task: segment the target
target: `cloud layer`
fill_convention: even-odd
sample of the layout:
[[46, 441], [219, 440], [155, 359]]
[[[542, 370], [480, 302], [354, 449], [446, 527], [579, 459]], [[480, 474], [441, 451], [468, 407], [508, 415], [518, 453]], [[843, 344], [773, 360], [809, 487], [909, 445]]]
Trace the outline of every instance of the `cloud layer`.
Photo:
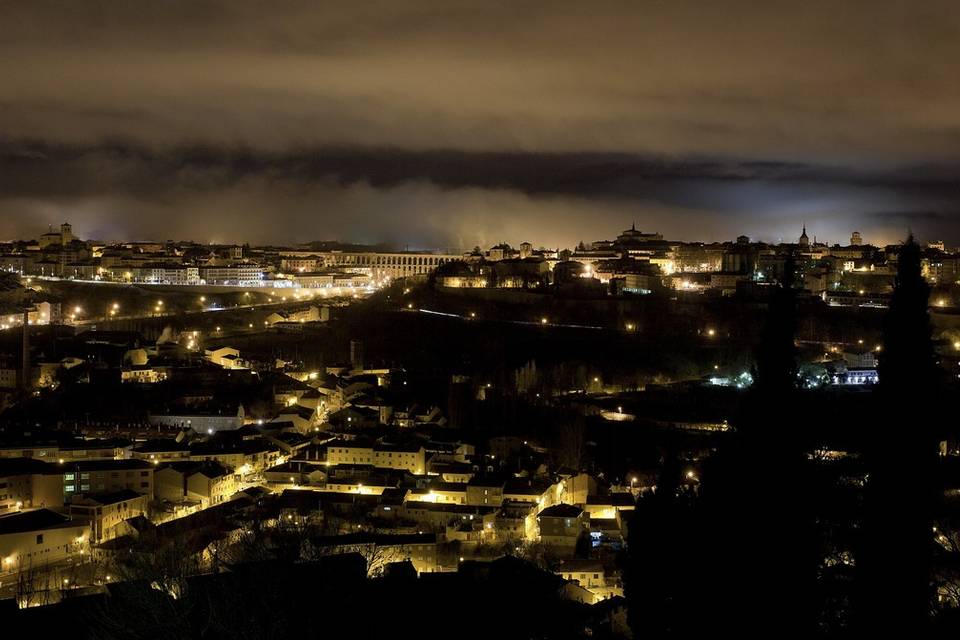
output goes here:
[[567, 244], [617, 230], [633, 219], [677, 237], [729, 238], [739, 233], [772, 237], [786, 234], [802, 220], [823, 222], [823, 235], [839, 240], [855, 227], [891, 242], [908, 226], [959, 242], [956, 213], [960, 206], [953, 169], [960, 165], [960, 88], [953, 65], [960, 56], [960, 15], [953, 2], [768, 2], [488, 2], [436, 1], [337, 3], [295, 2], [35, 2], [0, 2], [0, 132], [4, 175], [0, 175], [0, 234], [33, 234], [48, 221], [68, 217], [91, 235], [225, 238], [243, 231], [267, 242], [326, 237], [443, 246], [502, 240]]

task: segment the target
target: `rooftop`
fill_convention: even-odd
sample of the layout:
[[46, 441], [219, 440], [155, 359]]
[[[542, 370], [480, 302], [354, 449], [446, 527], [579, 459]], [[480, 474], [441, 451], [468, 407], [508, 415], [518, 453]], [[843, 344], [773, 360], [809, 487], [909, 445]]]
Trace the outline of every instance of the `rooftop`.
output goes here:
[[45, 529], [62, 525], [70, 521], [68, 517], [46, 509], [39, 509], [23, 512], [0, 517], [0, 535], [20, 533]]

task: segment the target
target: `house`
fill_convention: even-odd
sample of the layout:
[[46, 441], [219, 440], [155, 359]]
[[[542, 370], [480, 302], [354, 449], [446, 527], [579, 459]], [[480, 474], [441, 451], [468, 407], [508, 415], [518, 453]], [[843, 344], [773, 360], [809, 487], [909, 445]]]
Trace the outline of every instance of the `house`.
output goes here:
[[265, 439], [257, 437], [252, 439], [236, 440], [229, 438], [216, 439], [205, 442], [191, 444], [191, 460], [201, 460], [214, 461], [233, 469], [242, 477], [247, 475], [260, 473], [266, 469], [280, 463], [283, 457], [278, 447]]
[[264, 481], [268, 483], [304, 485], [322, 485], [326, 483], [327, 474], [323, 467], [300, 461], [291, 461], [266, 469], [263, 474]]
[[538, 510], [551, 506], [558, 502], [559, 485], [544, 481], [525, 478], [511, 478], [505, 482], [502, 494], [502, 500], [533, 502], [538, 506]]
[[575, 474], [569, 475], [563, 478], [560, 483], [560, 500], [565, 503], [581, 505], [587, 502], [588, 496], [595, 495], [598, 491], [598, 485], [597, 480], [592, 476], [583, 472]]
[[497, 512], [494, 524], [495, 535], [498, 542], [515, 541], [526, 541], [531, 542], [536, 541], [538, 535], [537, 514], [540, 509], [538, 505], [527, 501], [504, 501]]
[[477, 505], [500, 506], [503, 500], [503, 492], [504, 482], [501, 478], [491, 477], [474, 477], [467, 484], [466, 499], [467, 497], [467, 504]]
[[229, 500], [239, 489], [239, 478], [233, 469], [215, 461], [201, 461], [194, 460], [167, 463], [158, 468], [155, 475], [155, 494], [157, 498], [175, 503], [184, 502], [200, 502], [202, 508], [213, 506]]
[[448, 525], [458, 525], [466, 523], [476, 523], [485, 531], [489, 532], [488, 536], [493, 536], [497, 508], [446, 503], [407, 501], [397, 509], [397, 516], [404, 520], [412, 521], [426, 529], [443, 531]]
[[422, 488], [412, 489], [407, 493], [406, 500], [412, 502], [428, 502], [437, 503], [458, 504], [462, 505], [466, 504], [466, 484], [460, 483], [450, 483], [439, 481], [434, 481], [426, 488]]
[[29, 458], [0, 458], [0, 516], [24, 510], [39, 508], [58, 508], [63, 506], [63, 488], [61, 472], [57, 465]]
[[445, 482], [461, 483], [466, 484], [474, 477], [475, 473], [473, 466], [467, 463], [454, 461], [437, 460], [437, 456], [433, 456], [428, 464], [427, 473], [431, 475], [437, 475]]
[[208, 402], [203, 404], [198, 404], [178, 406], [155, 412], [151, 412], [148, 416], [148, 420], [151, 425], [183, 429], [192, 429], [195, 433], [211, 434], [223, 431], [229, 431], [239, 429], [245, 423], [245, 411], [243, 405], [238, 402], [229, 403], [213, 402]]
[[146, 460], [153, 463], [158, 464], [162, 462], [166, 462], [189, 459], [190, 453], [189, 445], [185, 442], [179, 441], [172, 439], [157, 439], [153, 440], [149, 440], [133, 447], [131, 454], [134, 459]]
[[280, 323], [293, 323], [324, 322], [328, 321], [330, 316], [330, 309], [326, 306], [320, 307], [316, 305], [308, 305], [308, 306], [273, 312], [264, 321], [270, 325], [274, 325]]
[[373, 474], [365, 476], [358, 476], [339, 478], [328, 476], [324, 491], [328, 492], [370, 495], [381, 495], [387, 490], [396, 488], [399, 482], [385, 475]]
[[241, 476], [260, 473], [265, 469], [278, 465], [284, 459], [279, 447], [263, 438], [256, 437], [248, 440], [219, 439], [193, 443], [190, 447], [190, 460], [211, 460], [232, 468]]
[[633, 494], [625, 492], [615, 492], [600, 496], [589, 496], [585, 504], [580, 505], [586, 510], [591, 518], [611, 519], [617, 517], [618, 512], [627, 511], [635, 510], [636, 504]]
[[582, 601], [588, 604], [594, 604], [602, 600], [623, 596], [623, 586], [619, 575], [608, 575], [602, 562], [598, 560], [589, 559], [571, 558], [564, 562], [553, 571], [566, 580], [575, 583], [590, 593], [590, 597]]
[[114, 492], [128, 489], [147, 496], [153, 496], [153, 483], [154, 465], [144, 460], [127, 459], [125, 460], [93, 460], [63, 464], [60, 468], [62, 475], [62, 487], [65, 504], [75, 499], [87, 494]]
[[275, 418], [275, 421], [291, 423], [299, 433], [304, 434], [313, 431], [318, 417], [318, 413], [317, 409], [299, 405], [300, 404], [294, 404], [283, 407]]
[[212, 363], [220, 366], [225, 369], [245, 369], [249, 368], [248, 364], [240, 356], [239, 350], [225, 346], [214, 349], [207, 349], [204, 353], [204, 358]]
[[341, 440], [333, 442], [328, 445], [326, 462], [331, 465], [350, 464], [365, 464], [385, 468], [405, 470], [416, 475], [423, 475], [426, 465], [426, 452], [422, 445], [377, 444], [365, 443], [361, 441], [345, 441]]
[[131, 442], [124, 439], [78, 439], [60, 443], [57, 459], [63, 461], [98, 460], [123, 459], [130, 457]]
[[149, 501], [151, 497], [129, 489], [123, 489], [115, 492], [90, 494], [74, 500], [69, 505], [70, 515], [75, 521], [88, 523], [91, 541], [97, 544], [129, 533], [124, 523], [134, 517], [146, 515]]
[[573, 558], [563, 562], [554, 572], [569, 581], [574, 581], [584, 588], [591, 590], [596, 588], [605, 586], [604, 568], [602, 562], [597, 560]]
[[140, 366], [132, 366], [124, 367], [121, 371], [121, 382], [128, 383], [151, 384], [163, 381], [168, 377], [165, 371], [156, 369], [148, 365], [142, 365]]
[[60, 562], [80, 553], [89, 540], [88, 526], [86, 522], [72, 520], [66, 516], [47, 509], [38, 509], [29, 511], [0, 516], [0, 576], [34, 567]]
[[541, 511], [537, 519], [538, 523], [540, 540], [547, 544], [568, 547], [574, 547], [580, 535], [589, 530], [589, 515], [582, 509], [573, 505], [565, 504], [558, 504]]

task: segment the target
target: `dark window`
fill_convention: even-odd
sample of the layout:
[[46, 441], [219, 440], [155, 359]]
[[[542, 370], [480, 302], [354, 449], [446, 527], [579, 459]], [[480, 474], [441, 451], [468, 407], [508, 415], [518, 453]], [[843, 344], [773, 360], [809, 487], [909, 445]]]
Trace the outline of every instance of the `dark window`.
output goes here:
[[43, 534], [37, 534], [36, 537], [36, 544], [42, 544], [44, 540], [44, 538]]

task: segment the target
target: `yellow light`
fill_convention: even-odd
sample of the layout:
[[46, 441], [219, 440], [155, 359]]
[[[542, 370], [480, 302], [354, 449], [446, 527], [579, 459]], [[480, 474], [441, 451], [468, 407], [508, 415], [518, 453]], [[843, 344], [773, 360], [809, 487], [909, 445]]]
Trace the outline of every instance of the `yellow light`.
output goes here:
[[708, 336], [714, 336], [716, 332], [715, 333], [715, 329], [711, 328], [707, 331]]
[[546, 317], [542, 317], [544, 318], [541, 318], [541, 324], [545, 324], [544, 325], [548, 323], [548, 319]]

